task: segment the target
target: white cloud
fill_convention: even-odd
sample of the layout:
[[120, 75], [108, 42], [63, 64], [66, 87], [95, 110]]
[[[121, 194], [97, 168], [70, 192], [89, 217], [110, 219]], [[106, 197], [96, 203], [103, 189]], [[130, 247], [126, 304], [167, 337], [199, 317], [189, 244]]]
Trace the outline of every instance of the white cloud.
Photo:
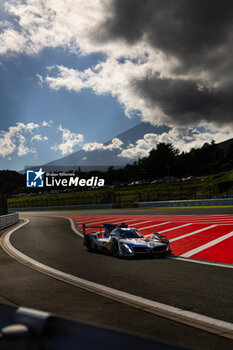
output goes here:
[[25, 155], [29, 153], [34, 153], [34, 150], [29, 148], [26, 144], [26, 138], [22, 135], [21, 134], [18, 136], [19, 140], [18, 150], [17, 153], [19, 157], [20, 155], [20, 157]]
[[32, 122], [28, 123], [26, 125], [22, 123], [18, 123], [21, 124], [22, 124], [22, 128], [24, 128], [26, 132], [27, 131], [28, 131], [32, 133], [33, 130], [39, 128], [39, 125]]
[[181, 151], [188, 152], [192, 148], [202, 147], [205, 142], [211, 143], [212, 139], [217, 143], [221, 142], [233, 137], [233, 131], [217, 131], [213, 129], [205, 130], [201, 132], [196, 128], [171, 128], [167, 133], [157, 134], [145, 134], [143, 138], [138, 140], [134, 146], [132, 144], [122, 151], [118, 156], [121, 157], [126, 157], [132, 159], [136, 159], [146, 157], [148, 156], [150, 151], [157, 146], [161, 142], [173, 144], [174, 147]]
[[64, 128], [60, 125], [58, 128], [58, 129], [62, 134], [62, 143], [58, 144], [57, 143], [50, 147], [53, 151], [60, 151], [61, 154], [64, 155], [68, 154], [73, 152], [73, 148], [77, 145], [81, 145], [83, 143], [84, 139], [83, 135], [81, 134], [72, 133], [69, 129]]
[[201, 132], [196, 128], [173, 128], [167, 133], [160, 134], [158, 138], [158, 142], [172, 143], [177, 149], [187, 152], [192, 148], [202, 147], [205, 142], [210, 143], [213, 139], [217, 143], [219, 143], [233, 137], [233, 131], [229, 130], [218, 130], [214, 128], [210, 129], [205, 129]]
[[16, 149], [16, 145], [12, 139], [13, 137], [14, 136], [9, 133], [11, 132], [2, 132], [1, 130], [0, 139], [0, 156], [4, 158], [9, 155], [13, 153], [15, 150]]
[[[155, 123], [162, 123], [165, 116], [159, 106], [152, 106], [148, 105], [147, 101], [140, 96], [134, 86], [134, 81], [145, 78], [150, 71], [150, 74], [160, 71], [160, 75], [168, 76], [168, 72], [164, 63], [166, 59], [160, 52], [156, 53], [149, 49], [139, 45], [135, 51], [135, 58], [138, 59], [136, 63], [129, 59], [127, 59], [121, 64], [117, 57], [110, 57], [105, 61], [98, 64], [93, 68], [89, 68], [83, 71], [80, 71], [62, 66], [49, 67], [50, 74], [43, 79], [41, 77], [41, 82], [47, 83], [51, 89], [56, 90], [64, 88], [70, 91], [72, 90], [78, 93], [83, 89], [92, 89], [98, 95], [110, 94], [117, 99], [124, 109], [127, 116], [132, 117], [137, 111], [141, 115], [143, 120]], [[147, 57], [148, 51], [150, 53]]]
[[[32, 122], [25, 124], [20, 122], [13, 126], [9, 127], [7, 131], [3, 130], [0, 131], [0, 156], [4, 158], [16, 152], [19, 157], [22, 157], [30, 153], [36, 154], [36, 149], [33, 147], [35, 142], [39, 142], [48, 141], [48, 136], [43, 136], [37, 132], [39, 128], [38, 124]], [[73, 148], [77, 145], [82, 145], [84, 138], [82, 134], [78, 134], [74, 133], [69, 130], [64, 128], [60, 125], [58, 129], [62, 134], [62, 140], [61, 144], [56, 144], [51, 147], [51, 149], [56, 151], [60, 151], [62, 155], [73, 152]], [[51, 125], [52, 121], [43, 123], [40, 126], [47, 126]]]
[[135, 145], [132, 145], [132, 144], [122, 151], [118, 156], [120, 157], [124, 157], [132, 159], [136, 159], [141, 158], [148, 156], [151, 149], [155, 148], [158, 143], [157, 140], [158, 135], [156, 134], [145, 134], [143, 139], [141, 139], [137, 140]]
[[53, 122], [52, 120], [48, 121], [43, 121], [41, 125], [44, 127], [51, 127], [51, 126]]
[[0, 156], [4, 158], [9, 155], [13, 153], [16, 149], [17, 151], [18, 156], [23, 156], [27, 154], [28, 153], [33, 153], [36, 151], [33, 149], [26, 145], [26, 139], [24, 135], [22, 134], [31, 134], [36, 130], [38, 129], [39, 125], [35, 123], [31, 122], [26, 124], [22, 123], [18, 123], [14, 126], [9, 127], [7, 131], [3, 130], [0, 131]]
[[154, 123], [160, 123], [164, 115], [159, 106], [151, 106], [139, 95], [134, 87], [134, 80], [144, 78], [149, 74], [159, 72], [160, 77], [171, 76], [171, 72], [177, 62], [173, 57], [169, 58], [157, 49], [153, 49], [142, 40], [136, 44], [129, 45], [124, 40], [106, 41], [94, 40], [94, 34], [100, 29], [103, 22], [111, 17], [109, 0], [91, 0], [87, 1], [79, 0], [45, 0], [25, 0], [6, 4], [5, 8], [15, 19], [16, 26], [8, 25], [0, 35], [0, 54], [16, 53], [37, 54], [47, 47], [53, 48], [61, 46], [82, 55], [87, 55], [93, 53], [103, 53], [106, 57], [106, 61], [84, 71], [84, 72], [61, 66], [49, 67], [51, 73], [46, 77], [37, 74], [40, 83], [46, 82], [53, 89], [64, 88], [78, 92], [85, 88], [92, 89], [97, 95], [110, 94], [118, 100], [125, 110], [125, 114], [130, 118], [137, 110], [144, 120]]
[[[179, 63], [174, 57], [163, 54], [161, 50], [153, 48], [143, 38], [135, 44], [129, 44], [125, 41], [119, 39], [114, 41], [102, 41], [94, 40], [94, 35], [96, 28], [100, 29], [103, 22], [111, 17], [109, 0], [91, 0], [87, 1], [79, 0], [20, 0], [6, 2], [5, 9], [14, 18], [14, 22], [3, 22], [0, 37], [0, 54], [4, 55], [24, 53], [30, 55], [38, 54], [45, 48], [63, 47], [79, 55], [86, 55], [97, 52], [105, 55], [106, 59], [94, 67], [81, 71], [62, 66], [49, 67], [48, 76], [37, 75], [39, 82], [48, 84], [51, 89], [58, 90], [62, 88], [79, 93], [83, 89], [91, 89], [98, 95], [110, 94], [119, 101], [125, 110], [125, 114], [129, 117], [137, 113], [141, 116], [143, 121], [147, 121], [153, 124], [160, 124], [166, 122], [168, 117], [163, 112], [160, 105], [153, 104], [142, 97], [135, 87], [135, 82], [157, 74], [162, 78], [191, 79], [198, 82], [200, 88], [211, 86], [214, 87], [221, 83], [221, 76], [214, 81], [207, 70], [198, 72], [194, 70], [183, 75], [174, 73]], [[67, 140], [60, 145], [54, 145], [53, 150], [60, 150], [63, 154], [70, 153], [78, 140], [71, 141]], [[143, 139], [135, 146], [139, 154], [145, 154], [144, 148], [151, 143]], [[197, 140], [193, 140], [193, 145], [198, 144], [202, 138], [208, 142], [210, 135], [206, 133]], [[103, 147], [93, 142], [91, 148]], [[48, 126], [45, 121], [43, 126]], [[167, 135], [163, 135], [164, 140]]]
[[117, 149], [121, 150], [122, 148], [123, 143], [120, 139], [116, 138], [115, 138], [113, 139], [112, 139], [111, 143], [107, 145], [105, 145], [102, 143], [93, 142], [85, 144], [83, 147], [83, 150], [87, 151], [104, 150], [110, 150]]
[[21, 0], [13, 2], [9, 2], [5, 4], [5, 10], [15, 17], [15, 25], [4, 23], [4, 30], [0, 36], [0, 53], [5, 54], [10, 52], [15, 53], [37, 54], [46, 47], [56, 47], [60, 46], [69, 47], [72, 51], [88, 53], [99, 50], [91, 39], [91, 37], [96, 27], [107, 15], [107, 10], [106, 1], [102, 0], [91, 0], [87, 1], [79, 0], [74, 1], [72, 0]]
[[38, 141], [47, 141], [48, 139], [48, 137], [46, 136], [42, 137], [44, 136], [41, 136], [41, 134], [37, 134], [35, 135], [31, 138], [31, 142], [35, 141], [33, 140]]
[[16, 123], [16, 126], [9, 127], [9, 130], [10, 134], [16, 134], [23, 131], [32, 133], [33, 131], [34, 130], [39, 128], [39, 125], [35, 123], [32, 122], [25, 124], [21, 122]]

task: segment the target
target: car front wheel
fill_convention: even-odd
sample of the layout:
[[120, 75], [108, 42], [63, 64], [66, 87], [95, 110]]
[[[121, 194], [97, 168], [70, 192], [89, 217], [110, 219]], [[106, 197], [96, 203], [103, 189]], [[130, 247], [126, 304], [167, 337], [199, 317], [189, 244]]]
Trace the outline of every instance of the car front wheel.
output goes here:
[[87, 234], [86, 241], [86, 246], [87, 250], [91, 252], [92, 250], [93, 252], [92, 243], [90, 238]]
[[119, 248], [117, 240], [116, 239], [113, 243], [112, 248], [113, 254], [115, 257], [119, 257]]

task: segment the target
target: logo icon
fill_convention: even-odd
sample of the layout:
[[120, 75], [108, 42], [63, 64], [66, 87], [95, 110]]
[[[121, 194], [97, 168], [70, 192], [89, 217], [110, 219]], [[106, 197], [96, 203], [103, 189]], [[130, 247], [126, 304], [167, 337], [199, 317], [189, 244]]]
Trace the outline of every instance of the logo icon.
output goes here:
[[41, 169], [37, 171], [33, 170], [27, 170], [26, 185], [28, 187], [33, 187], [35, 188], [44, 187], [44, 173], [46, 173], [42, 171], [42, 168], [39, 168]]

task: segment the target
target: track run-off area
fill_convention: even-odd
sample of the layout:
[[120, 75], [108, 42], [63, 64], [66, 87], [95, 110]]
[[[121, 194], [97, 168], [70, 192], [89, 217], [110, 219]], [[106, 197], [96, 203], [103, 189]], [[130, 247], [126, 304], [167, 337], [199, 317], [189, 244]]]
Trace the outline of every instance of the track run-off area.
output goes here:
[[[233, 219], [232, 215], [148, 215], [107, 215], [96, 215], [90, 216], [80, 215], [78, 216], [72, 215], [68, 217], [75, 221], [79, 229], [82, 230], [82, 225], [85, 224], [88, 226], [100, 226], [104, 223], [109, 223], [118, 224], [124, 222], [131, 227], [137, 228], [145, 236], [150, 236], [153, 232], [157, 232], [168, 237], [174, 255], [182, 257], [228, 264], [233, 264]], [[91, 228], [86, 230], [86, 233], [94, 232], [96, 229]]]

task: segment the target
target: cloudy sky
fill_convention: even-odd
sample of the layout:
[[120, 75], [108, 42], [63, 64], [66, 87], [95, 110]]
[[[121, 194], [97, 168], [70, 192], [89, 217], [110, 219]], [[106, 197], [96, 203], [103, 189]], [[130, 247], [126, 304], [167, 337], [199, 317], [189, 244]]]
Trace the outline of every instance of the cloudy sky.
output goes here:
[[74, 0], [1, 0], [0, 5], [0, 90], [1, 119], [0, 130], [0, 169], [21, 169], [25, 166], [44, 163], [67, 155], [80, 149], [91, 151], [95, 149], [105, 149], [103, 143], [120, 133], [144, 121], [157, 125], [167, 125], [171, 127], [169, 132], [162, 135], [148, 134], [127, 149], [122, 149], [122, 142], [116, 139], [111, 143], [112, 147], [121, 149], [120, 156], [134, 157], [147, 155], [150, 149], [156, 146], [156, 142], [170, 142], [184, 151], [212, 140], [219, 142], [233, 137], [233, 73], [232, 49], [233, 45], [233, 2], [226, 0], [217, 1], [185, 0]]

